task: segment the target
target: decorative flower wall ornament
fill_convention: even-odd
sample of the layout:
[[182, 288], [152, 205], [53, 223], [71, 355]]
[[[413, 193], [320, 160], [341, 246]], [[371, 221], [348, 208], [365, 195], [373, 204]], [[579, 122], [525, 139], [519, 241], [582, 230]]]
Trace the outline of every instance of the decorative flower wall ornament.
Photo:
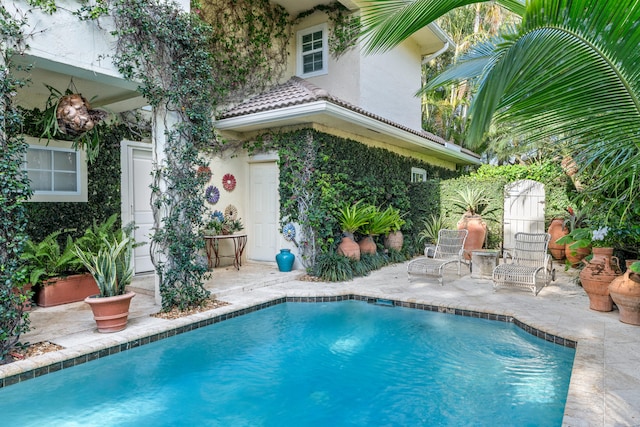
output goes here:
[[287, 223], [282, 229], [282, 233], [284, 238], [288, 241], [292, 241], [294, 240], [296, 236], [296, 232], [295, 227], [292, 223]]
[[230, 220], [235, 220], [237, 219], [238, 211], [236, 207], [234, 205], [230, 204], [225, 209], [224, 213], [224, 217]]
[[206, 190], [205, 197], [207, 201], [211, 204], [215, 204], [219, 201], [220, 193], [218, 188], [214, 186], [208, 186]]
[[222, 180], [223, 188], [228, 191], [232, 191], [235, 188], [236, 184], [236, 180], [233, 174], [228, 173], [224, 175]]

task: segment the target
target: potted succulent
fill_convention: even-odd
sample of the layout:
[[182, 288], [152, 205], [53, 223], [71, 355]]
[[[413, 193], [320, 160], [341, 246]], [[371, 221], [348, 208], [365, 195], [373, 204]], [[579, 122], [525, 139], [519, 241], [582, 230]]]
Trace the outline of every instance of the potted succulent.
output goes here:
[[402, 217], [399, 210], [390, 206], [386, 209], [389, 211], [390, 221], [390, 228], [388, 233], [385, 238], [385, 246], [389, 249], [401, 250], [403, 246], [404, 241], [404, 237], [400, 227], [405, 226], [406, 222]]
[[390, 231], [395, 219], [396, 212], [392, 207], [382, 210], [375, 206], [366, 206], [367, 220], [359, 229], [359, 230], [365, 237], [358, 242], [361, 253], [374, 254], [377, 252], [377, 246], [372, 237], [385, 234]]
[[361, 200], [352, 204], [345, 204], [338, 210], [337, 219], [340, 225], [342, 232], [342, 240], [338, 247], [338, 254], [358, 260], [360, 259], [360, 249], [354, 238], [354, 233], [361, 227], [366, 224], [369, 219], [368, 207], [361, 206]]
[[81, 301], [88, 296], [97, 293], [98, 289], [94, 279], [83, 268], [81, 263], [73, 251], [74, 243], [72, 237], [68, 236], [65, 244], [62, 248], [58, 241], [61, 231], [56, 231], [46, 236], [42, 241], [37, 243], [31, 240], [27, 240], [21, 258], [28, 275], [28, 281], [34, 289], [34, 300], [39, 306], [46, 307]]
[[423, 228], [418, 235], [419, 242], [425, 241], [425, 248], [424, 252], [425, 256], [433, 256], [438, 239], [439, 231], [445, 227], [445, 223], [440, 215], [430, 214], [432, 215], [423, 221]]
[[485, 242], [487, 231], [487, 226], [481, 215], [490, 213], [489, 209], [491, 201], [480, 188], [465, 187], [458, 190], [455, 197], [452, 201], [453, 204], [459, 211], [463, 215], [457, 225], [457, 229], [468, 229], [468, 235], [464, 246], [465, 254], [465, 258], [470, 259], [472, 251], [483, 247]]
[[123, 330], [127, 325], [130, 303], [135, 293], [126, 291], [126, 286], [130, 284], [134, 274], [132, 261], [133, 251], [136, 243], [127, 231], [123, 230], [111, 239], [103, 237], [101, 242], [97, 242], [97, 253], [90, 250], [84, 250], [76, 244], [74, 251], [82, 263], [90, 272], [98, 285], [99, 291], [98, 295], [86, 297], [84, 301], [91, 307], [99, 332], [115, 332]]

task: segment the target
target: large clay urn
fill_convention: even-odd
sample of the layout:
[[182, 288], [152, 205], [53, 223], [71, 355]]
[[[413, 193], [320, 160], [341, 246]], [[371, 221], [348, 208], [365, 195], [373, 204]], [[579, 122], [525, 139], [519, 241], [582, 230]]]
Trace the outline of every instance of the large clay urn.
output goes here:
[[621, 274], [617, 258], [613, 256], [613, 248], [592, 248], [593, 256], [589, 262], [585, 262], [585, 266], [582, 270], [579, 275], [582, 285], [589, 298], [591, 310], [607, 312], [612, 310], [613, 306], [613, 302], [609, 292], [609, 284], [617, 277]]
[[377, 250], [377, 246], [372, 236], [367, 236], [358, 242], [358, 244], [360, 249], [360, 253], [363, 254], [369, 254], [373, 255], [376, 254]]
[[353, 234], [344, 232], [340, 244], [338, 245], [337, 252], [339, 254], [353, 259], [357, 261], [360, 260], [360, 248], [358, 244], [354, 241]]
[[612, 281], [609, 286], [610, 295], [619, 310], [619, 320], [624, 323], [635, 325], [640, 325], [640, 274], [635, 273], [628, 269], [625, 273]]
[[464, 255], [467, 260], [471, 259], [471, 253], [473, 250], [482, 249], [485, 239], [487, 231], [487, 226], [486, 224], [480, 215], [465, 214], [457, 225], [458, 230], [467, 229], [468, 233], [464, 247]]
[[567, 260], [574, 267], [580, 264], [581, 261], [591, 253], [591, 246], [575, 249], [569, 248], [574, 242], [565, 244], [565, 255]]
[[385, 247], [389, 249], [393, 249], [399, 251], [402, 249], [404, 240], [402, 231], [398, 230], [398, 231], [389, 232], [385, 238]]
[[556, 241], [569, 233], [568, 228], [564, 226], [564, 218], [553, 218], [549, 226], [548, 231], [551, 237], [548, 247], [551, 254], [554, 259], [559, 260], [563, 260], [565, 257], [565, 244], [560, 244], [556, 243]]

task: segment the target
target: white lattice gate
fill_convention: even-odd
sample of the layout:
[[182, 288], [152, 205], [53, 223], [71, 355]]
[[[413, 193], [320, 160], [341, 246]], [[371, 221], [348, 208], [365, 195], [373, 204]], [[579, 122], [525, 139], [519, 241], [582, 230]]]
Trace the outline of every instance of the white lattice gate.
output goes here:
[[503, 249], [513, 249], [514, 245], [514, 237], [517, 232], [539, 233], [545, 231], [544, 215], [545, 205], [545, 194], [544, 185], [539, 182], [531, 180], [521, 180], [506, 185], [504, 189], [504, 212]]

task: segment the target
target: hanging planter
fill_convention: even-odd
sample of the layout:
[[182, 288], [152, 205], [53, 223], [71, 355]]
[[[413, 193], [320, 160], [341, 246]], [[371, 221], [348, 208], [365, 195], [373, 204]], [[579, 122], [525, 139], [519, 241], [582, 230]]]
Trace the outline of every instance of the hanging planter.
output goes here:
[[59, 100], [56, 110], [56, 116], [59, 128], [62, 133], [73, 136], [78, 136], [93, 129], [97, 123], [105, 118], [106, 114], [104, 111], [91, 109], [89, 102], [79, 92], [62, 96]]
[[236, 184], [236, 180], [234, 176], [232, 174], [228, 173], [223, 176], [222, 182], [223, 184], [223, 188], [227, 191], [231, 191], [235, 188]]

